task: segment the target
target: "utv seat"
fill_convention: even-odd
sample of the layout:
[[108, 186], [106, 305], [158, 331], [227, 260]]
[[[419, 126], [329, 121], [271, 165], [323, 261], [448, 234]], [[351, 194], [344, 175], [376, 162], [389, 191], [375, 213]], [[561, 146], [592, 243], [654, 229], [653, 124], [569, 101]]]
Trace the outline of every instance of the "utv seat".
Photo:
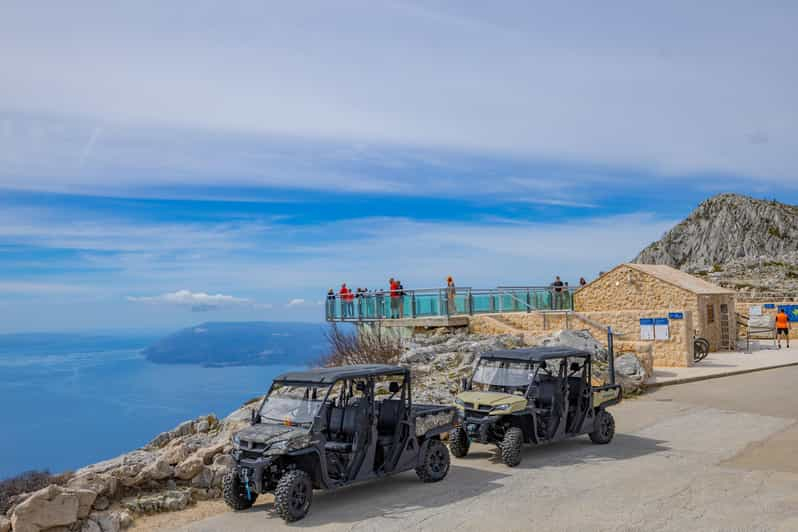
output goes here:
[[538, 390], [538, 395], [537, 402], [541, 408], [550, 408], [555, 404], [560, 404], [559, 400], [562, 394], [562, 383], [560, 379], [555, 377], [545, 377], [540, 379], [537, 384]]
[[380, 444], [384, 445], [388, 445], [392, 443], [395, 435], [396, 429], [399, 423], [404, 401], [398, 399], [396, 400], [384, 400], [381, 402], [378, 420], [378, 439]]
[[339, 408], [333, 408], [331, 412], [329, 428], [332, 441], [325, 442], [325, 449], [338, 452], [351, 452], [356, 444], [365, 437], [367, 418], [368, 403], [363, 400], [357, 400], [347, 407]]

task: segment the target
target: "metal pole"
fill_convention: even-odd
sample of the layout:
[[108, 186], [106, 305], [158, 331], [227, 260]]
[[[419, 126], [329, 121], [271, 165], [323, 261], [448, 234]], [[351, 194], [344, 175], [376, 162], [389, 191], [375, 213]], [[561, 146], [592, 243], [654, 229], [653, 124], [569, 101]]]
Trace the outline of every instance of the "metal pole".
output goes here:
[[473, 299], [470, 287], [467, 293], [468, 309], [468, 313], [469, 315], [473, 315]]
[[613, 337], [613, 333], [611, 327], [607, 327], [608, 341], [608, 368], [610, 384], [613, 385], [615, 384], [615, 371], [614, 354]]
[[415, 318], [416, 316], [416, 306], [415, 291], [411, 291], [411, 309], [412, 317]]

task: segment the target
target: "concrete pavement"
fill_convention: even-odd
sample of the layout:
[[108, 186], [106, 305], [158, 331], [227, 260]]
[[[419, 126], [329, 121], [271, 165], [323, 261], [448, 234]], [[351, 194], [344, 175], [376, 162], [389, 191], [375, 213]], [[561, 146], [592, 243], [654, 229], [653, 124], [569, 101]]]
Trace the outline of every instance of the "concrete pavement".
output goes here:
[[781, 349], [776, 349], [774, 341], [758, 341], [752, 343], [752, 348], [750, 352], [739, 351], [735, 352], [718, 352], [709, 354], [707, 358], [692, 367], [683, 368], [655, 367], [653, 376], [646, 383], [649, 387], [679, 384], [764, 370], [798, 365], [798, 346], [795, 342], [788, 350], [784, 344]]
[[227, 512], [171, 530], [198, 532], [284, 530], [295, 529], [387, 531], [412, 530], [645, 530], [798, 530], [798, 481], [796, 453], [798, 398], [794, 391], [798, 367], [667, 387], [614, 407], [618, 432], [613, 444], [605, 446], [592, 445], [586, 437], [540, 448], [527, 447], [522, 464], [513, 470], [496, 461], [491, 447], [474, 446], [468, 458], [455, 460], [447, 480], [437, 484], [422, 484], [412, 473], [332, 492], [317, 492], [308, 518], [289, 526], [271, 513], [271, 497], [262, 497], [252, 510], [240, 513]]

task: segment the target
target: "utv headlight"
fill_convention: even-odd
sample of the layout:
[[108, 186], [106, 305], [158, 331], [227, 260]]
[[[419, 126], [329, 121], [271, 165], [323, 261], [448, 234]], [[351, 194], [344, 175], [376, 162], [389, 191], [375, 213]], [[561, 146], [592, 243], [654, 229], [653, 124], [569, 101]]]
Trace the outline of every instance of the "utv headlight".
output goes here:
[[504, 411], [508, 410], [512, 407], [511, 406], [510, 404], [501, 404], [493, 407], [493, 410]]

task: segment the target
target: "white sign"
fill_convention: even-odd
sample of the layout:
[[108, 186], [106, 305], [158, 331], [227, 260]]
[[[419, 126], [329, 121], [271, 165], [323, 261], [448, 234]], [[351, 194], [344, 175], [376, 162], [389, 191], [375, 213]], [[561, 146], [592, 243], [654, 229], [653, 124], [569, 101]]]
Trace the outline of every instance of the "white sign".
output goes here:
[[654, 338], [657, 340], [667, 340], [670, 338], [669, 333], [669, 322], [667, 318], [654, 318]]
[[640, 340], [654, 340], [655, 337], [654, 332], [654, 318], [640, 318]]
[[751, 306], [749, 309], [749, 316], [752, 317], [758, 316], [762, 316], [762, 307], [757, 305], [758, 306]]

